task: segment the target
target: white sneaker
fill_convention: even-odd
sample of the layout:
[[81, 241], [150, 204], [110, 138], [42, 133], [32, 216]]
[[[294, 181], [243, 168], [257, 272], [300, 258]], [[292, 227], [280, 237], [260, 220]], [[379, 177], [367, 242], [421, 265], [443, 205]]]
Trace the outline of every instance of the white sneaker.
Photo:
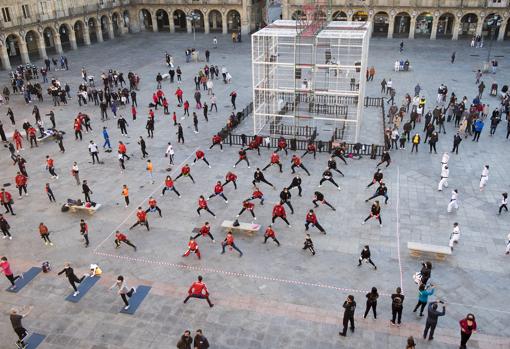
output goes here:
[[318, 186], [319, 188], [323, 186], [321, 185], [320, 183]]
[[337, 187], [338, 190], [341, 190], [341, 187]]
[[9, 236], [9, 239], [12, 240], [12, 236]]
[[128, 306], [126, 306], [125, 305], [124, 310], [128, 310], [130, 308], [129, 304]]
[[73, 295], [75, 298], [78, 294], [79, 296], [79, 293], [81, 292], [77, 291], [73, 293]]
[[364, 225], [365, 223], [365, 221], [364, 221], [360, 224]]
[[225, 203], [228, 204], [228, 200], [225, 200]]
[[211, 168], [210, 164], [208, 167]]
[[236, 165], [233, 165], [233, 168], [236, 168]]
[[3, 239], [6, 239], [7, 237], [8, 236], [3, 236]]

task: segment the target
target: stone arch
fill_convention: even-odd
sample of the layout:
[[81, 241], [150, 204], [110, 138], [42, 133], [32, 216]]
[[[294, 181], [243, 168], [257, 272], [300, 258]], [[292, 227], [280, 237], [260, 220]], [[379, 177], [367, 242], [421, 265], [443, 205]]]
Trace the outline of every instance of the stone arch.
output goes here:
[[158, 31], [165, 31], [169, 32], [170, 31], [170, 27], [169, 16], [167, 11], [163, 9], [158, 9], [155, 13]]
[[91, 43], [95, 43], [98, 42], [97, 30], [99, 25], [97, 19], [94, 17], [90, 17], [87, 21], [88, 24], [90, 41]]
[[388, 33], [389, 23], [389, 14], [383, 11], [380, 11], [375, 14], [373, 20], [373, 31], [372, 35], [374, 36], [378, 36], [387, 37]]
[[397, 38], [400, 37], [408, 37], [411, 29], [410, 27], [411, 21], [411, 17], [409, 13], [405, 12], [401, 12], [396, 14], [394, 22], [394, 30], [393, 37]]
[[432, 13], [428, 12], [424, 12], [420, 14], [419, 14], [416, 19], [416, 25], [414, 29], [415, 31], [415, 37], [431, 38], [430, 37], [433, 23], [434, 17]]
[[35, 30], [29, 30], [25, 35], [24, 41], [25, 40], [27, 46], [27, 50], [29, 57], [31, 61], [42, 58], [40, 55], [39, 50], [39, 45], [41, 38], [39, 33]]
[[303, 11], [299, 10], [297, 10], [291, 15], [292, 20], [305, 20], [306, 18], [306, 16]]
[[368, 14], [366, 11], [362, 10], [358, 11], [357, 11], [353, 14], [352, 21], [368, 21]]
[[205, 30], [205, 22], [204, 15], [201, 10], [195, 9], [193, 10], [192, 10], [190, 14], [191, 16], [195, 15], [196, 19], [197, 20], [191, 21], [192, 27], [194, 26], [195, 30], [195, 32], [204, 32]]
[[13, 66], [20, 64], [21, 62], [20, 43], [21, 39], [19, 35], [15, 33], [11, 33], [7, 35], [5, 40], [6, 44], [7, 51], [10, 61]]
[[333, 14], [332, 19], [334, 21], [347, 21], [348, 19], [348, 17], [346, 13], [342, 11], [338, 11]]
[[469, 38], [473, 37], [476, 33], [476, 29], [477, 25], [479, 19], [477, 14], [475, 13], [466, 13], [461, 19], [461, 21], [459, 33], [459, 38]]
[[112, 23], [114, 36], [119, 37], [117, 36], [121, 36], [122, 32], [122, 27], [124, 26], [124, 22], [122, 17], [121, 17], [120, 13], [116, 12], [113, 12], [112, 15], [111, 19]]
[[438, 38], [444, 38], [451, 39], [453, 35], [453, 29], [456, 24], [455, 21], [456, 20], [455, 16], [451, 13], [444, 13], [438, 18], [438, 22], [436, 36]]
[[131, 32], [130, 19], [130, 14], [129, 10], [124, 10], [122, 14], [122, 25], [126, 28]]
[[44, 42], [46, 49], [47, 55], [56, 53], [56, 49], [54, 40], [56, 33], [55, 29], [52, 27], [45, 27], [43, 31], [43, 36]]
[[71, 26], [67, 23], [62, 23], [59, 27], [59, 31], [62, 48], [64, 50], [69, 49], [71, 48], [70, 37]]
[[173, 18], [175, 31], [178, 32], [186, 32], [187, 30], [187, 22], [186, 15], [184, 11], [180, 9], [176, 9], [173, 13]]
[[150, 11], [144, 8], [140, 10], [139, 13], [140, 22], [142, 30], [145, 29], [153, 31], [152, 18]]
[[108, 40], [113, 39], [110, 37], [109, 28], [110, 22], [111, 20], [108, 15], [102, 15], [100, 18], [100, 25], [103, 38], [103, 40]]
[[217, 10], [210, 10], [208, 14], [209, 26], [211, 34], [212, 33], [217, 32], [215, 33], [220, 33], [222, 32], [223, 20], [221, 12]]
[[510, 18], [508, 18], [506, 23], [505, 30], [504, 40], [506, 40], [510, 39]]
[[226, 17], [227, 19], [227, 24], [228, 32], [230, 33], [235, 32], [239, 32], [241, 29], [241, 18], [240, 13], [236, 10], [229, 10]]
[[487, 15], [484, 19], [483, 25], [482, 28], [482, 36], [487, 38], [489, 40], [496, 40], [503, 24], [503, 20], [502, 16], [496, 13], [492, 13]]
[[84, 32], [84, 25], [83, 21], [79, 20], [78, 20], [74, 23], [73, 27], [75, 34], [76, 42], [78, 46], [82, 46], [85, 45]]

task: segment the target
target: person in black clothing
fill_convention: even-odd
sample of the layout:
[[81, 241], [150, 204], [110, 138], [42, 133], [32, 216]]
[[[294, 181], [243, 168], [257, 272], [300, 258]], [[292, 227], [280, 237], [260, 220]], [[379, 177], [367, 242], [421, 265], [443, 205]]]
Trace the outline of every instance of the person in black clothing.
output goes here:
[[299, 175], [296, 175], [292, 180], [291, 184], [288, 186], [289, 192], [292, 188], [297, 187], [298, 189], [298, 196], [302, 197], [302, 189], [301, 185], [302, 181]]
[[303, 250], [304, 250], [308, 249], [312, 254], [313, 256], [316, 253], [313, 245], [313, 242], [309, 234], [306, 234], [305, 237], [304, 245]]
[[138, 107], [137, 100], [137, 95], [135, 91], [134, 90], [130, 92], [131, 98], [132, 106], [134, 106]]
[[153, 138], [154, 136], [154, 119], [152, 118], [150, 118], [147, 120], [146, 127], [148, 135], [148, 138]]
[[19, 348], [26, 348], [25, 344], [23, 340], [28, 335], [28, 331], [22, 326], [22, 319], [28, 315], [32, 310], [32, 307], [29, 307], [27, 311], [22, 314], [18, 313], [18, 312], [15, 308], [11, 309], [10, 315], [10, 319], [13, 329], [18, 336], [19, 340], [18, 338], [17, 344]]
[[80, 293], [77, 289], [75, 283], [80, 283], [85, 279], [85, 275], [80, 279], [76, 276], [73, 269], [70, 265], [69, 263], [65, 263], [64, 268], [63, 270], [58, 273], [58, 275], [60, 275], [64, 273], [75, 292], [74, 292], [73, 296], [75, 297]]
[[193, 342], [193, 340], [191, 336], [191, 332], [188, 330], [187, 329], [181, 337], [177, 344], [177, 348], [180, 349], [191, 349]]
[[314, 205], [315, 209], [316, 208], [320, 206], [316, 203], [319, 202], [328, 206], [334, 211], [336, 211], [336, 208], [335, 208], [328, 202], [324, 199], [324, 195], [321, 192], [317, 191], [314, 194], [314, 200], [312, 201]]
[[368, 245], [365, 245], [360, 255], [359, 260], [358, 266], [361, 266], [363, 261], [366, 261], [375, 267], [373, 268], [376, 269], [378, 268], [376, 266], [371, 259], [371, 254], [370, 249]]
[[149, 155], [146, 151], [146, 145], [144, 140], [142, 136], [140, 136], [139, 139], [138, 144], [139, 144], [141, 148], [142, 156], [144, 158]]
[[[433, 340], [433, 337], [436, 326], [437, 326], [438, 318], [445, 315], [445, 309], [446, 305], [441, 301], [438, 300], [433, 302], [429, 303], [428, 308], [428, 313], [425, 327], [423, 335], [423, 338], [426, 339], [428, 333], [430, 328], [430, 332], [428, 340]], [[438, 303], [441, 303], [443, 306], [442, 312], [441, 312], [437, 310], [438, 306]]]
[[344, 311], [343, 320], [343, 331], [338, 333], [341, 336], [346, 336], [348, 325], [350, 321], [350, 328], [353, 333], [355, 329], [354, 324], [354, 315], [356, 307], [356, 303], [353, 295], [349, 295], [343, 304]]
[[90, 194], [94, 194], [93, 193], [89, 187], [87, 183], [87, 180], [83, 180], [82, 187], [82, 191], [84, 195], [84, 200], [85, 202], [89, 202], [91, 201], [90, 196]]
[[290, 201], [292, 195], [287, 187], [284, 187], [281, 193], [280, 194], [281, 203], [283, 204], [287, 204], [287, 205], [291, 210], [291, 214], [294, 214], [294, 210], [292, 205]]
[[391, 295], [392, 303], [392, 320], [390, 320], [391, 325], [395, 325], [395, 321], [397, 320], [397, 326], [400, 326], [401, 322], [401, 318], [403, 307], [403, 303], [405, 296], [401, 293], [402, 291], [400, 287], [397, 287], [396, 291], [397, 292]]
[[381, 156], [381, 161], [375, 166], [378, 167], [382, 164], [386, 162], [387, 163], [386, 167], [388, 167], [389, 166], [391, 162], [391, 158], [389, 152], [385, 150]]
[[253, 185], [256, 186], [256, 183], [264, 182], [275, 189], [275, 187], [273, 184], [266, 180], [260, 168], [257, 168], [255, 172], [254, 173], [254, 179], [252, 182]]
[[179, 123], [177, 124], [178, 128], [177, 134], [178, 136], [178, 143], [181, 143], [181, 140], [184, 145], [184, 141], [183, 130], [182, 125]]
[[328, 169], [325, 170], [322, 175], [322, 179], [320, 180], [319, 187], [321, 187], [324, 181], [328, 181], [335, 185], [339, 191], [340, 190], [341, 190], [340, 186], [333, 180], [332, 176], [332, 172]]
[[429, 145], [429, 153], [432, 153], [432, 150], [434, 150], [434, 153], [437, 154], [436, 145], [436, 144], [438, 141], [438, 133], [436, 132], [432, 132], [430, 136]]
[[372, 204], [370, 215], [361, 223], [364, 224], [371, 218], [374, 217], [378, 219], [380, 224], [380, 227], [382, 227], [382, 220], [380, 216], [380, 212], [381, 210], [380, 206], [379, 201], [376, 200], [373, 205]]
[[[462, 138], [458, 132], [455, 136], [454, 134], [453, 147], [451, 153], [455, 152], [457, 155], [458, 153], [459, 146], [462, 140]], [[510, 126], [510, 121], [509, 124]], [[507, 137], [508, 139], [508, 136]]]
[[243, 149], [245, 148], [241, 148], [238, 153], [239, 154], [239, 158], [237, 162], [233, 165], [234, 169], [241, 161], [245, 161], [247, 164], [248, 168], [250, 168], [250, 164], [248, 159], [247, 156], [246, 150]]
[[126, 120], [121, 116], [120, 116], [117, 122], [118, 128], [120, 128], [121, 134], [125, 136], [127, 136], [128, 135], [126, 127], [129, 126]]
[[108, 119], [107, 108], [107, 103], [105, 101], [101, 100], [100, 104], [99, 104], [101, 112], [101, 120], [104, 121]]
[[375, 184], [375, 183], [379, 183], [380, 184], [383, 178], [383, 174], [380, 169], [376, 169], [378, 170], [374, 173], [372, 182], [369, 183], [366, 188], [368, 188]]
[[385, 204], [387, 204], [389, 198], [387, 194], [387, 188], [383, 182], [381, 182], [375, 193], [369, 198], [364, 201], [366, 202], [379, 196], [384, 196], [385, 198]]
[[2, 214], [0, 214], [0, 230], [3, 234], [4, 238], [8, 238], [7, 237], [12, 240], [12, 237], [9, 230], [10, 228], [10, 226], [6, 219], [4, 218]]
[[[202, 330], [200, 329], [198, 329], [194, 338], [194, 345], [193, 343], [194, 349], [208, 349], [210, 345], [207, 339], [203, 334]], [[208, 54], [205, 56], [207, 57], [207, 61], [209, 61], [208, 57], [209, 58]], [[210, 51], [206, 51], [207, 54]]]
[[364, 315], [365, 320], [371, 308], [373, 311], [374, 319], [377, 319], [377, 300], [379, 296], [378, 292], [376, 287], [372, 287], [371, 292], [367, 293], [366, 296], [367, 300], [366, 303], [366, 307]]
[[338, 157], [343, 161], [346, 166], [347, 164], [345, 157], [344, 158], [345, 151], [343, 147], [338, 147], [334, 149], [332, 156], [332, 158], [337, 157]]
[[422, 267], [420, 272], [421, 276], [421, 283], [425, 286], [430, 278], [431, 274], [432, 265], [430, 261], [426, 261], [428, 262], [422, 262]]
[[344, 175], [341, 171], [337, 169], [337, 165], [336, 162], [332, 156], [328, 161], [328, 169], [336, 171], [338, 173], [344, 177]]

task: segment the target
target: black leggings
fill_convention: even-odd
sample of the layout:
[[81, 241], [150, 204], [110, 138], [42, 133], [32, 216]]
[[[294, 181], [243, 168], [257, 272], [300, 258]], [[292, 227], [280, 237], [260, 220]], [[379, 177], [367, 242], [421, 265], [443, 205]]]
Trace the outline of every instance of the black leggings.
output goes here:
[[277, 218], [281, 218], [287, 225], [291, 225], [290, 224], [286, 218], [281, 216], [273, 216], [272, 221], [272, 223], [274, 223], [276, 219]]
[[132, 288], [131, 287], [130, 291], [124, 294], [121, 294], [121, 297], [124, 302], [126, 306], [129, 306], [128, 297], [131, 298], [134, 292], [134, 289]]
[[204, 208], [200, 207], [197, 210], [197, 212], [200, 216], [200, 211], [202, 210], [206, 210], [208, 212], [213, 216], [215, 217], [215, 214], [207, 207]]
[[427, 303], [428, 302], [424, 302], [418, 301], [418, 302], [415, 307], [413, 311], [414, 312], [416, 312], [419, 307], [421, 306], [420, 313], [420, 315], [423, 315], [423, 312], [425, 307]]
[[49, 238], [49, 234], [50, 233], [41, 235], [41, 239], [42, 238], [44, 242], [51, 243], [51, 240]]
[[185, 176], [187, 176], [193, 181], [191, 182], [195, 183], [194, 179], [190, 173], [189, 173], [186, 175], [185, 175], [182, 173], [180, 174], [176, 177], [174, 181], [175, 181], [179, 178]]
[[501, 213], [503, 208], [508, 212], [508, 208], [506, 204], [501, 204], [499, 208], [499, 213]]
[[279, 167], [280, 172], [282, 172], [282, 164], [280, 162], [274, 163], [271, 162], [265, 166], [262, 170], [263, 171], [264, 171], [272, 165], [278, 165]]
[[11, 235], [8, 229], [4, 228], [1, 229], [4, 236], [6, 236], [10, 237]]
[[303, 169], [308, 175], [309, 177], [310, 175], [310, 173], [309, 172], [303, 164], [297, 165], [293, 164], [291, 167], [292, 172], [294, 175], [295, 171], [295, 167], [299, 167]]
[[[200, 160], [203, 160], [209, 167], [210, 165], [208, 161], [207, 161], [205, 157], [204, 157]], [[201, 159], [195, 158], [193, 162], [194, 163], [198, 162], [196, 161]]]
[[241, 158], [236, 162], [234, 166], [237, 166], [241, 161], [245, 161], [247, 164], [249, 168], [250, 166], [250, 164], [247, 157], [243, 158]]
[[68, 278], [68, 280], [75, 292], [77, 292], [77, 288], [75, 284], [76, 283], [80, 283], [84, 280], [85, 276], [84, 276], [80, 279], [78, 279], [76, 275], [73, 274], [72, 276]]
[[234, 181], [226, 180], [224, 184], [221, 186], [223, 187], [229, 183], [230, 182], [232, 182], [234, 184], [234, 188], [237, 189], [237, 185], [235, 179]]
[[[239, 213], [238, 212], [238, 216], [241, 216], [247, 209], [243, 207]], [[249, 211], [254, 218], [256, 217], [256, 216], [253, 210], [250, 209]]]
[[150, 231], [150, 229], [149, 225], [148, 220], [144, 220], [146, 221], [138, 221], [129, 228], [132, 229], [138, 225], [145, 225], [148, 231]]
[[170, 188], [165, 186], [162, 191], [162, 194], [160, 195], [164, 195], [166, 191], [167, 190], [171, 190], [175, 192], [179, 197], [180, 195], [180, 193], [174, 188], [176, 187], [172, 187]]
[[[207, 234], [210, 238], [210, 239], [214, 241], [214, 239], [213, 235], [209, 232]], [[196, 234], [193, 238], [194, 239], [195, 239], [203, 234], [201, 233]]]
[[273, 187], [275, 186], [264, 178], [263, 178], [259, 180], [255, 179], [252, 182], [252, 183], [255, 187], [257, 182], [258, 183], [262, 182], [267, 184], [272, 187]]
[[115, 242], [117, 248], [119, 248], [121, 244], [121, 242], [123, 242], [128, 245], [132, 247], [136, 250], [136, 246], [129, 241], [131, 240], [123, 240], [121, 241], [116, 239]]
[[[277, 243], [278, 247], [280, 244], [280, 242], [278, 241], [276, 237], [271, 237], [274, 242]], [[264, 243], [266, 243], [269, 238], [269, 236], [265, 236], [264, 239]]]
[[19, 196], [22, 196], [22, 192], [24, 191], [26, 195], [27, 193], [27, 189], [26, 185], [22, 185], [24, 186], [19, 186], [18, 189], [19, 192]]
[[393, 308], [392, 311], [392, 318], [391, 322], [394, 323], [395, 323], [396, 320], [399, 325], [401, 323], [402, 309], [403, 308], [397, 309]]
[[[377, 218], [380, 224], [382, 224], [382, 220], [380, 215], [376, 215], [378, 216], [375, 216]], [[373, 216], [375, 215], [370, 214], [364, 221], [365, 222], [369, 220], [370, 218], [375, 217]]]
[[308, 231], [309, 227], [310, 223], [311, 224], [318, 228], [320, 232], [325, 233], [325, 231], [323, 227], [318, 223], [320, 222], [318, 222], [315, 224], [314, 224], [311, 222], [306, 222], [305, 225], [305, 230]]
[[330, 207], [331, 209], [336, 210], [330, 203], [325, 200], [323, 200], [321, 201], [316, 199], [312, 201], [315, 207], [318, 207], [317, 202], [321, 202], [321, 203], [326, 205]]
[[151, 211], [152, 210], [156, 210], [159, 214], [160, 217], [162, 217], [161, 209], [157, 206], [153, 206], [155, 207], [149, 207], [145, 212], [147, 213]]
[[14, 274], [9, 274], [11, 275], [6, 275], [7, 279], [10, 281], [12, 286], [15, 286], [15, 281], [19, 278], [20, 278], [19, 274], [18, 276], [14, 276]]
[[20, 328], [15, 328], [14, 330], [18, 336], [19, 340], [19, 341], [17, 342], [25, 344], [23, 342], [23, 340], [27, 335], [28, 333], [26, 329], [22, 327]]
[[371, 308], [373, 310], [374, 318], [375, 319], [377, 318], [377, 314], [376, 310], [377, 306], [377, 302], [371, 302], [367, 300], [366, 305], [366, 309], [364, 314], [364, 318], [366, 318]]
[[330, 182], [338, 188], [340, 186], [332, 179], [334, 178], [325, 178], [323, 177], [320, 181], [320, 185], [324, 184], [323, 183], [323, 182], [328, 181]]

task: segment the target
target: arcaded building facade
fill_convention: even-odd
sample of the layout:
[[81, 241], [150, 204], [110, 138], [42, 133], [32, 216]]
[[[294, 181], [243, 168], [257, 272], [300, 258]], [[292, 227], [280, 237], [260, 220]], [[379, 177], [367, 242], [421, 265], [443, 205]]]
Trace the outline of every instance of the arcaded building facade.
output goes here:
[[[510, 38], [510, 28], [509, 21], [510, 15], [509, 0], [362, 0], [332, 0], [332, 19], [339, 21], [373, 21], [373, 37], [406, 38], [450, 39], [454, 40], [467, 38], [471, 38], [476, 35], [497, 40], [502, 40]], [[287, 19], [296, 18], [303, 15], [302, 8], [305, 0], [282, 0], [282, 18]]]
[[81, 46], [113, 39], [131, 32], [148, 31], [186, 32], [219, 33], [240, 32], [246, 34], [254, 30], [262, 24], [265, 11], [265, 1], [258, 0], [89, 0], [1, 0], [0, 5], [0, 61], [3, 69], [10, 69], [13, 64], [28, 63], [35, 59], [45, 58], [49, 55], [61, 54], [67, 50], [73, 50]]

